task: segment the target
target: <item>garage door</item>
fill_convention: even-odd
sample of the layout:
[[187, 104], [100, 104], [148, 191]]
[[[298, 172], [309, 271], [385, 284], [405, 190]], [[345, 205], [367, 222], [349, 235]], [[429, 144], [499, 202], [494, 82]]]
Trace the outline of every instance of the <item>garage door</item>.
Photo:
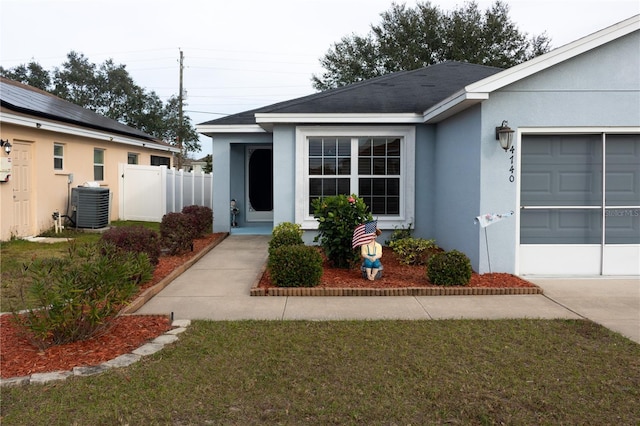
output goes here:
[[640, 275], [640, 134], [564, 134], [560, 135], [523, 135], [521, 149], [520, 263], [519, 274], [600, 275]]

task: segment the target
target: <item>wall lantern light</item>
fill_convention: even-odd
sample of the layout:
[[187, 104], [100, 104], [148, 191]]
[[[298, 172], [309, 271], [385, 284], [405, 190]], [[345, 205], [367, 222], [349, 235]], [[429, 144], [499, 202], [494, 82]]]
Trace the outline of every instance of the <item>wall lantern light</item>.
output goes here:
[[11, 143], [10, 145], [8, 138], [7, 140], [0, 140], [0, 147], [3, 147], [5, 152], [8, 154], [10, 154], [12, 147]]
[[501, 147], [507, 152], [511, 147], [513, 138], [514, 130], [508, 127], [508, 123], [505, 119], [501, 125], [495, 129], [496, 133], [496, 138], [499, 142]]

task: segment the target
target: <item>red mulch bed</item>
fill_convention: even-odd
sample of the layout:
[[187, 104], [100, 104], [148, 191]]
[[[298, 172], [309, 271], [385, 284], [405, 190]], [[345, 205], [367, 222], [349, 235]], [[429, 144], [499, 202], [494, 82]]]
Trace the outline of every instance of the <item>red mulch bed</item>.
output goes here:
[[[11, 321], [12, 315], [0, 315], [0, 377], [5, 378], [27, 376], [36, 373], [70, 370], [74, 367], [97, 365], [132, 351], [161, 335], [172, 328], [168, 317], [160, 316], [121, 316], [116, 318], [113, 327], [99, 337], [63, 345], [52, 346], [43, 351], [36, 348], [24, 337], [19, 334]], [[162, 256], [154, 270], [153, 279], [141, 287], [140, 292], [156, 284], [178, 267], [196, 255], [204, 248], [225, 237], [225, 233], [216, 233], [194, 241], [194, 251], [177, 256]]]
[[[371, 281], [362, 278], [359, 269], [344, 269], [332, 268], [325, 257], [324, 264], [324, 269], [321, 281], [317, 288], [397, 288], [420, 287], [438, 287], [427, 279], [425, 266], [410, 266], [401, 264], [391, 249], [383, 246], [383, 256], [381, 260], [384, 267], [383, 277], [379, 280]], [[531, 283], [511, 274], [503, 273], [493, 273], [481, 274], [473, 273], [470, 283], [464, 287], [503, 288], [536, 287]], [[268, 271], [265, 271], [257, 287], [267, 289], [276, 287], [271, 282]]]
[[[70, 370], [74, 367], [96, 365], [130, 352], [171, 329], [170, 319], [163, 316], [122, 316], [117, 318], [114, 325], [109, 331], [98, 337], [84, 341], [50, 347], [43, 351], [39, 350], [17, 332], [11, 321], [11, 315], [1, 315], [0, 320], [0, 377], [7, 378], [32, 375], [30, 374], [66, 370]], [[383, 278], [374, 282], [362, 279], [358, 270], [350, 270], [330, 268], [326, 263], [320, 287], [333, 288], [394, 288], [423, 286], [428, 287], [433, 286], [426, 277], [425, 267], [408, 266], [400, 264], [392, 251], [385, 246], [382, 259], [385, 270]], [[206, 247], [223, 238], [226, 234], [218, 233], [194, 241], [194, 251], [177, 256], [162, 256], [154, 271], [153, 279], [141, 287], [140, 292], [156, 284], [174, 270], [196, 255]], [[468, 287], [535, 287], [534, 285], [511, 274], [498, 273], [478, 275], [474, 273]], [[268, 272], [264, 273], [259, 285], [264, 288], [274, 287], [269, 278]]]

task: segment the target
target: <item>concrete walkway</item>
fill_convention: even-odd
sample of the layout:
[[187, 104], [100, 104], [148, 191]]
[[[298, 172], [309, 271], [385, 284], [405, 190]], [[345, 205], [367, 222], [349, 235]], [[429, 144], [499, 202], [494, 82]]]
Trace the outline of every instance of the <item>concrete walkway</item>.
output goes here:
[[640, 343], [640, 281], [639, 277], [617, 278], [555, 278], [527, 277], [528, 280], [543, 288], [545, 295], [483, 296], [411, 296], [305, 297], [300, 296], [264, 297], [249, 296], [249, 290], [258, 280], [267, 258], [267, 248], [270, 235], [231, 235], [165, 288], [135, 313], [142, 314], [173, 314], [175, 319], [239, 320], [248, 319], [271, 320], [411, 319], [490, 319], [509, 318], [572, 319], [587, 318]]

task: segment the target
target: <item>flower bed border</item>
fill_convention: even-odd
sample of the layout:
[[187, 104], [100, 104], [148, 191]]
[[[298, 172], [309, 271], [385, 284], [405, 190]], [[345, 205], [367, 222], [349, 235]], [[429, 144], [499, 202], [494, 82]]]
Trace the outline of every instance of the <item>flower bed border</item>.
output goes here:
[[543, 289], [536, 287], [497, 288], [481, 287], [415, 287], [393, 288], [319, 288], [315, 287], [311, 288], [284, 288], [280, 287], [272, 288], [265, 288], [253, 287], [250, 291], [250, 296], [446, 296], [469, 295], [532, 295], [543, 294]]
[[297, 287], [293, 288], [281, 287], [277, 287], [263, 288], [259, 287], [260, 280], [266, 270], [265, 264], [250, 290], [250, 296], [448, 296], [471, 295], [538, 295], [543, 294], [543, 289], [534, 284], [530, 287], [506, 287], [502, 288], [490, 287], [466, 287], [462, 286], [440, 287], [410, 287], [388, 288], [336, 288], [314, 287]]

